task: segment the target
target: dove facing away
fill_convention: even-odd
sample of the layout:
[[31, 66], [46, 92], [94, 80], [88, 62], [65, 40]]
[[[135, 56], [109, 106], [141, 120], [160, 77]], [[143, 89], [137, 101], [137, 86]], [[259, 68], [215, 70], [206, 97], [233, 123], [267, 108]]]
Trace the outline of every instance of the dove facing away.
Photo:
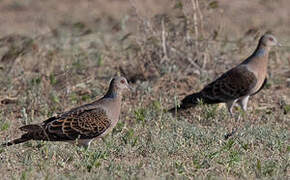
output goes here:
[[19, 138], [6, 143], [3, 143], [2, 146], [8, 146], [25, 142], [31, 140], [56, 141], [64, 141], [74, 143], [76, 143], [78, 146], [89, 147], [90, 143], [94, 138], [99, 137], [103, 137], [108, 133], [114, 128], [118, 121], [121, 109], [122, 91], [125, 89], [130, 89], [127, 80], [123, 77], [114, 77], [111, 81], [107, 93], [100, 99], [89, 104], [86, 104], [79, 107], [74, 108], [69, 111], [57, 116], [48, 119], [39, 124], [35, 124], [27, 125], [20, 127], [20, 130], [26, 132]]
[[280, 45], [274, 36], [270, 34], [264, 34], [260, 39], [257, 47], [253, 53], [245, 60], [240, 64], [233, 68], [223, 74], [217, 79], [203, 88], [200, 92], [194, 93], [185, 97], [181, 102], [180, 107], [175, 107], [169, 110], [169, 112], [175, 113], [175, 112], [189, 108], [197, 105], [199, 100], [206, 104], [226, 103], [228, 110], [231, 115], [233, 114], [232, 109], [236, 102], [240, 105], [243, 111], [247, 111], [247, 105], [249, 97], [256, 94], [263, 88], [267, 81], [267, 68], [269, 52], [272, 46]]

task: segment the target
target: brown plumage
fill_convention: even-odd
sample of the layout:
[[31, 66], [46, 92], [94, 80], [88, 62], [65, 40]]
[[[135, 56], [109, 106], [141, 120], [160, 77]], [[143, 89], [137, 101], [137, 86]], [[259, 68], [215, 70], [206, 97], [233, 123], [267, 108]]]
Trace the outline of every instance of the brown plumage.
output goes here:
[[266, 83], [267, 79], [266, 77], [267, 73], [268, 56], [271, 47], [279, 44], [274, 36], [269, 34], [264, 34], [260, 39], [257, 47], [253, 54], [237, 66], [231, 69], [222, 75], [217, 79], [203, 88], [200, 92], [189, 95], [184, 98], [181, 102], [180, 107], [174, 107], [168, 111], [175, 113], [174, 112], [196, 106], [198, 104], [199, 100], [206, 104], [226, 103], [229, 111], [232, 116], [232, 109], [233, 105], [237, 102], [245, 112], [247, 108], [247, 104], [249, 96], [255, 95], [257, 93], [263, 88]]
[[111, 131], [118, 121], [121, 107], [122, 90], [129, 87], [126, 79], [122, 77], [116, 77], [111, 81], [109, 89], [104, 97], [94, 102], [73, 109], [58, 116], [52, 117], [46, 120], [39, 124], [28, 125], [20, 127], [20, 130], [27, 132], [19, 138], [6, 143], [3, 143], [2, 146], [9, 146], [15, 144], [17, 144], [31, 140], [58, 141], [77, 142], [78, 145], [87, 147], [93, 139], [97, 137], [101, 137]]

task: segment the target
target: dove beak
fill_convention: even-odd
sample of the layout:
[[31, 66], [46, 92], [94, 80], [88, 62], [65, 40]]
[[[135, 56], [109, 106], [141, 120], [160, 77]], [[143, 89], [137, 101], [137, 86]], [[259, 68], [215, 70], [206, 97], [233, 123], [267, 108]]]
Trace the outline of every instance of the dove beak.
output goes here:
[[281, 47], [282, 45], [278, 42], [277, 41], [277, 46]]

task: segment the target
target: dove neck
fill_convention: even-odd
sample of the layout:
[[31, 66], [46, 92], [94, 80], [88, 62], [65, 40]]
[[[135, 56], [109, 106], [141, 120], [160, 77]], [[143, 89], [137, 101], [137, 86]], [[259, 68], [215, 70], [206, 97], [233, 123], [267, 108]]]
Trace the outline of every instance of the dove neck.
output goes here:
[[267, 46], [261, 42], [260, 41], [257, 47], [252, 56], [261, 57], [267, 57], [269, 53], [270, 49], [270, 48], [271, 47]]
[[271, 47], [267, 46], [261, 42], [260, 41], [256, 49], [251, 56], [246, 59], [246, 60], [241, 63], [244, 64], [263, 64], [268, 63], [268, 57], [270, 49], [270, 48]]
[[116, 87], [112, 86], [110, 86], [109, 89], [105, 95], [104, 98], [110, 98], [114, 99], [122, 97], [121, 96], [120, 90], [119, 92], [118, 89]]

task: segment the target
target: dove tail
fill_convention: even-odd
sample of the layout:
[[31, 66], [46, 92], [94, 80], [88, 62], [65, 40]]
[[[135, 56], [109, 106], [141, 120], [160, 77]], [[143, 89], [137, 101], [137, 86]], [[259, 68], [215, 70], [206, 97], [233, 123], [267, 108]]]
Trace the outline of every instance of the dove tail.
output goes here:
[[189, 108], [194, 107], [198, 104], [199, 100], [202, 100], [203, 98], [201, 93], [199, 92], [200, 93], [195, 93], [187, 96], [182, 100], [180, 106], [178, 107], [174, 107], [168, 110], [169, 112], [174, 113], [176, 111], [184, 110]]
[[32, 124], [30, 125], [26, 125], [19, 128], [21, 131], [30, 132], [34, 132], [43, 130], [42, 129], [42, 127], [40, 125], [36, 124]]
[[[41, 125], [37, 124], [33, 124], [29, 125], [26, 125], [19, 128], [22, 131], [27, 132], [20, 137], [20, 138], [12, 140], [12, 141], [7, 142], [0, 145], [2, 147], [10, 146], [16, 144], [22, 143], [30, 140], [35, 139], [35, 134], [37, 134], [43, 132], [43, 127]], [[49, 118], [48, 120], [50, 120]]]
[[21, 138], [15, 139], [14, 140], [1, 144], [1, 147], [5, 147], [10, 146], [16, 144], [22, 143], [28, 141], [32, 139], [32, 136], [28, 133], [24, 134], [20, 137]]

